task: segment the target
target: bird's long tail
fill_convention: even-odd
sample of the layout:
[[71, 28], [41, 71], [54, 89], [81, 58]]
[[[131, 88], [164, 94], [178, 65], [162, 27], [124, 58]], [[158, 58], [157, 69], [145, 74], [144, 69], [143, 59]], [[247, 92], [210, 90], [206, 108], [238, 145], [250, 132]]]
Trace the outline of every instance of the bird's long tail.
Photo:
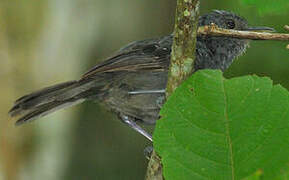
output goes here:
[[103, 87], [105, 82], [101, 80], [97, 79], [84, 79], [77, 81], [71, 81], [59, 84], [49, 87], [40, 90], [24, 96], [15, 101], [14, 105], [9, 112], [10, 117], [19, 117], [15, 125], [20, 125], [24, 123], [29, 122], [35, 119], [46, 115], [60, 109], [81, 103], [88, 98], [96, 95], [101, 93]]

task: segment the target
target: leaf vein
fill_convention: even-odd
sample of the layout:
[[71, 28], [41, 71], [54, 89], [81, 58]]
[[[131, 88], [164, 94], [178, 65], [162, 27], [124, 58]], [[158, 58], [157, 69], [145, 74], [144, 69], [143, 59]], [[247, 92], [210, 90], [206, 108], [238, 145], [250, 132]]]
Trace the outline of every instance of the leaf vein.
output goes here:
[[[217, 160], [211, 159], [209, 158], [201, 155], [191, 149], [189, 149], [190, 151], [201, 158], [208, 160], [216, 164], [224, 165], [229, 166], [229, 164], [224, 163], [216, 161]], [[175, 141], [185, 149], [188, 149], [186, 145], [185, 147], [185, 145], [180, 143], [179, 141], [175, 140]], [[185, 118], [183, 119], [188, 122], [189, 122], [190, 125], [194, 125], [192, 127], [196, 126]], [[196, 127], [198, 128], [207, 131], [205, 132], [210, 132], [211, 134], [211, 132], [201, 128], [197, 126]], [[176, 133], [172, 133], [174, 138], [176, 139], [176, 136], [174, 134]], [[182, 116], [183, 116], [183, 115], [178, 112], [179, 115]], [[222, 133], [221, 135], [223, 135]]]
[[227, 136], [227, 140], [229, 145], [229, 154], [228, 154], [231, 164], [230, 163], [231, 167], [231, 171], [232, 179], [233, 180], [235, 179], [234, 168], [234, 163], [233, 154], [232, 143], [230, 135], [229, 123], [228, 112], [228, 104], [227, 100], [228, 101], [225, 91], [224, 82], [224, 78], [222, 78], [222, 88], [224, 96], [224, 113], [225, 121], [227, 121], [227, 123], [225, 123], [226, 132]]

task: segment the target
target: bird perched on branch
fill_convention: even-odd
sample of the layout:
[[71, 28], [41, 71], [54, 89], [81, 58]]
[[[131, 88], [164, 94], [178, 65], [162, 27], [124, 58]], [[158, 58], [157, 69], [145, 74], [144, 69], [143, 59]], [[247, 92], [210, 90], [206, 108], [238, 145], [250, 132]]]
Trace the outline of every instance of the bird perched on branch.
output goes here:
[[[42, 89], [19, 98], [9, 112], [10, 116], [15, 117], [19, 117], [16, 123], [18, 125], [34, 120], [57, 110], [77, 104], [87, 100], [97, 101], [105, 103], [111, 110], [117, 114], [122, 121], [143, 135], [150, 140], [152, 140], [151, 136], [136, 123], [141, 122], [148, 124], [154, 124], [159, 117], [159, 111], [165, 96], [165, 94], [173, 35], [169, 35], [163, 37], [133, 42], [118, 51], [117, 54], [107, 59], [94, 67], [86, 73], [78, 80], [66, 82]], [[229, 67], [233, 60], [244, 52], [248, 45], [248, 40], [226, 37], [198, 36], [196, 47], [196, 57], [194, 67], [195, 71], [202, 69], [219, 69], [223, 71]], [[199, 26], [209, 25], [213, 23], [222, 28], [239, 30], [244, 31], [251, 31], [272, 30], [271, 28], [263, 27], [249, 27], [245, 19], [227, 11], [216, 10], [208, 14], [201, 16], [199, 20]]]

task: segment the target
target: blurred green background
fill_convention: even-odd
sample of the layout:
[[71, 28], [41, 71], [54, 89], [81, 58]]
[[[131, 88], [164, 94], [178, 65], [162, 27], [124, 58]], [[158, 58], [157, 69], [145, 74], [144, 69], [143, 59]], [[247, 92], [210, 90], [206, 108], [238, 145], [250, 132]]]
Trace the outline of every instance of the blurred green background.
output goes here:
[[[0, 180], [32, 180], [40, 179], [44, 180], [83, 179], [106, 179], [134, 180], [143, 179], [145, 174], [147, 161], [143, 154], [143, 149], [151, 143], [118, 121], [116, 117], [99, 104], [89, 102], [49, 115], [36, 122], [19, 127], [14, 127], [14, 120], [10, 120], [7, 113], [15, 99], [36, 89], [64, 81], [76, 79], [88, 69], [108, 56], [121, 47], [129, 42], [168, 34], [172, 32], [175, 9], [175, 0], [61, 0], [28, 0], [22, 1], [0, 0], [0, 123]], [[255, 74], [272, 78], [275, 83], [279, 83], [289, 90], [289, 51], [285, 49], [286, 42], [262, 41], [255, 41], [243, 56], [238, 59], [225, 74], [227, 78], [249, 74]], [[289, 13], [276, 15], [270, 14], [260, 16], [256, 7], [243, 4], [237, 1], [221, 0], [217, 1], [201, 1], [201, 15], [214, 9], [221, 9], [233, 11], [247, 18], [251, 25], [264, 25], [273, 27], [280, 32], [284, 32], [283, 25], [288, 24]]]

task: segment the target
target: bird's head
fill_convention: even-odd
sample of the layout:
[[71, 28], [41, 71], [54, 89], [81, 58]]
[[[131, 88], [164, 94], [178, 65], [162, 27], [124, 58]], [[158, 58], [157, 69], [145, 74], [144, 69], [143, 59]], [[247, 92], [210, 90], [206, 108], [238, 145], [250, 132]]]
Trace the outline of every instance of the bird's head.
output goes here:
[[261, 26], [256, 26], [252, 27], [248, 26], [248, 23], [246, 19], [235, 14], [234, 13], [222, 10], [214, 10], [214, 11], [201, 17], [199, 22], [199, 26], [209, 25], [212, 23], [216, 24], [218, 27], [226, 29], [231, 29], [245, 31], [251, 31], [266, 32], [270, 32], [275, 31], [273, 28]]
[[[239, 56], [244, 53], [249, 44], [249, 40], [230, 37], [225, 37], [219, 36], [221, 37], [207, 36], [199, 36], [197, 44], [197, 52], [198, 56], [196, 65], [195, 69], [203, 69], [207, 68], [212, 69], [219, 69], [224, 70], [228, 68], [235, 58]], [[252, 27], [248, 26], [248, 23], [246, 19], [239, 16], [231, 12], [220, 10], [215, 10], [210, 13], [204, 15], [200, 17], [199, 22], [199, 26], [210, 25], [213, 23], [220, 28], [236, 30], [245, 31], [254, 31], [263, 32], [274, 31], [273, 28], [258, 26], [260, 27]]]

